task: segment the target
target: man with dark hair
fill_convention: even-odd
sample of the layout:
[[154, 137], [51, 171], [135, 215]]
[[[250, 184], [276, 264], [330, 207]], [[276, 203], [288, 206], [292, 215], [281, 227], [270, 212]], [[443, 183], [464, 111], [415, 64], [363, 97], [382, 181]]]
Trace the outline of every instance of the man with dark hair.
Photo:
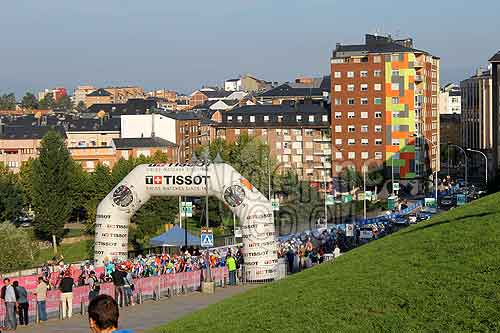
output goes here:
[[14, 281], [13, 286], [15, 289], [17, 296], [19, 323], [21, 325], [28, 325], [29, 320], [28, 309], [29, 311], [28, 295], [27, 290], [23, 287], [19, 285], [18, 281]]
[[14, 287], [12, 286], [9, 278], [3, 278], [4, 285], [1, 290], [1, 299], [3, 299], [5, 303], [6, 313], [5, 319], [6, 329], [11, 330], [15, 330], [17, 326], [16, 314], [15, 313], [17, 298], [17, 293]]
[[118, 330], [119, 309], [116, 301], [110, 295], [99, 295], [92, 300], [89, 304], [88, 310], [89, 318], [89, 324], [91, 332], [96, 333], [132, 333], [132, 330]]

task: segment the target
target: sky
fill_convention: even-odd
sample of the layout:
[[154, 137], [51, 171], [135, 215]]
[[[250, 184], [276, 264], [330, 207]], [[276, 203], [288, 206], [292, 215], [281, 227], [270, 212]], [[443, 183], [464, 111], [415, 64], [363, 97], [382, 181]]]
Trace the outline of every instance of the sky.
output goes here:
[[140, 85], [147, 89], [166, 88], [187, 94], [204, 85], [222, 85], [224, 80], [248, 73], [269, 81], [288, 82], [299, 76], [317, 76], [329, 74], [329, 60], [336, 43], [361, 44], [366, 33], [389, 33], [398, 38], [412, 37], [416, 48], [426, 50], [441, 58], [441, 83], [457, 82], [474, 73], [479, 66], [486, 66], [489, 58], [500, 49], [500, 0], [453, 1], [443, 0], [396, 1], [276, 0], [214, 0], [210, 1], [128, 0], [47, 0], [2, 0], [0, 8], [0, 93], [15, 92], [18, 97], [26, 91], [35, 92], [44, 88], [63, 86], [71, 91], [76, 85]]

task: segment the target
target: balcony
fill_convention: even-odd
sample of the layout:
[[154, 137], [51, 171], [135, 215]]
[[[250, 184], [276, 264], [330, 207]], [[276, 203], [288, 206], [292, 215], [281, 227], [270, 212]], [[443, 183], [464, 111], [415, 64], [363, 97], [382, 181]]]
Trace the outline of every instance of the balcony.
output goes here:
[[315, 150], [314, 155], [330, 155], [332, 154], [332, 150], [330, 149], [324, 149], [321, 151], [316, 151]]
[[415, 82], [422, 82], [424, 80], [422, 75], [415, 75]]
[[316, 137], [318, 138], [314, 138], [313, 141], [316, 142], [331, 142], [331, 137]]
[[424, 66], [424, 64], [423, 63], [419, 61], [415, 61], [414, 64], [414, 68], [423, 68]]

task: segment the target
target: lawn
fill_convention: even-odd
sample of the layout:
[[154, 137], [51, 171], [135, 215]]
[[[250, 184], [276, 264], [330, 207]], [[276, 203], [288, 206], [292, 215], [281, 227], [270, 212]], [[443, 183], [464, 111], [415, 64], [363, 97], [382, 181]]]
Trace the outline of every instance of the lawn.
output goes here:
[[500, 192], [440, 215], [425, 223], [413, 226], [380, 240], [373, 242], [347, 253], [334, 262], [325, 264], [280, 281], [263, 286], [208, 307], [149, 332], [193, 332], [197, 331], [242, 332], [269, 331], [323, 332], [427, 332], [500, 331], [500, 204]]
[[[58, 252], [64, 256], [64, 262], [67, 263], [82, 261], [90, 258], [88, 254], [88, 248], [92, 240], [84, 240], [77, 243], [71, 244], [66, 244], [58, 246]], [[42, 249], [36, 257], [34, 261], [34, 266], [40, 266], [47, 261], [52, 259], [54, 255], [52, 246], [51, 248]]]

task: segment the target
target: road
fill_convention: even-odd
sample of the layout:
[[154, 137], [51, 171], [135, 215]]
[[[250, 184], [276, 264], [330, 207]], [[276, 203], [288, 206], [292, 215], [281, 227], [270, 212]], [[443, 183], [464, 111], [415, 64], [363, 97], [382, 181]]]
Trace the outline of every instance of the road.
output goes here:
[[[136, 333], [144, 332], [144, 330], [159, 326], [168, 322], [222, 300], [229, 297], [242, 293], [254, 287], [255, 286], [246, 285], [248, 286], [236, 287], [216, 288], [215, 294], [204, 294], [197, 292], [185, 295], [177, 296], [170, 298], [165, 298], [159, 301], [148, 301], [143, 304], [126, 308], [120, 311], [120, 328], [132, 329]], [[80, 315], [75, 315], [69, 320], [62, 321], [58, 320], [50, 320], [47, 322], [26, 327], [19, 327], [15, 332], [22, 333], [28, 332], [45, 333], [72, 333], [89, 332], [88, 318]]]

